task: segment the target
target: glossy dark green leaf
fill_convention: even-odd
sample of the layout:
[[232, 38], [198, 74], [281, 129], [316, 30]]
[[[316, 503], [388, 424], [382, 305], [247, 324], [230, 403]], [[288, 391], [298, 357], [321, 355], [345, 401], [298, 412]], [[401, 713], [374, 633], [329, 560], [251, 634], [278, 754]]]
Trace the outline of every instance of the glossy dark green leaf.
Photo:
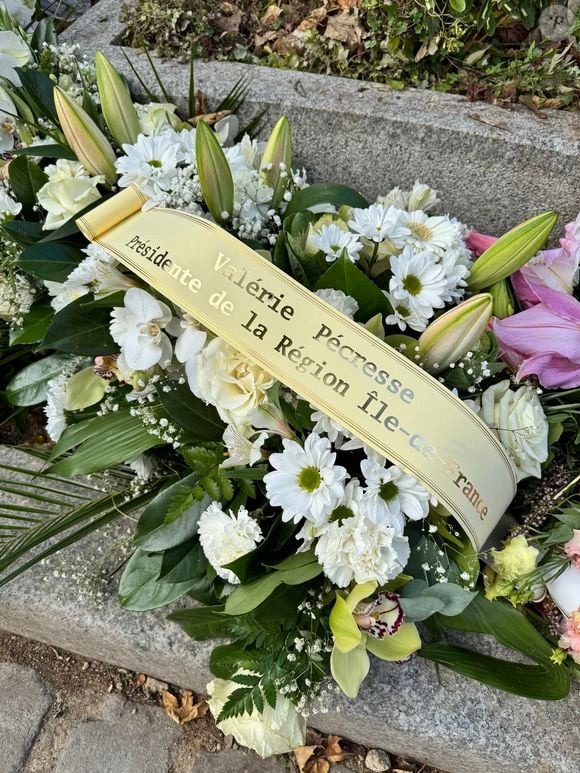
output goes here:
[[193, 584], [195, 584], [195, 579], [180, 583], [158, 582], [163, 556], [159, 554], [151, 554], [137, 549], [127, 564], [120, 581], [119, 588], [119, 598], [122, 607], [133, 611], [144, 611], [161, 607], [166, 605], [186, 594]]
[[359, 310], [355, 316], [357, 320], [365, 321], [378, 314], [391, 314], [391, 307], [387, 298], [374, 282], [369, 278], [346, 257], [342, 256], [325, 272], [316, 284], [316, 289], [328, 288], [342, 291], [356, 300], [359, 305]]
[[44, 348], [55, 349], [77, 354], [96, 355], [103, 355], [116, 353], [119, 349], [109, 333], [110, 313], [110, 308], [91, 305], [91, 296], [83, 296], [75, 301], [69, 304], [56, 314], [45, 335], [42, 344]]
[[47, 144], [43, 145], [31, 146], [11, 151], [14, 156], [30, 156], [40, 158], [47, 158], [71, 160], [75, 161], [76, 157], [72, 151], [65, 146], [57, 144]]
[[32, 159], [26, 156], [19, 156], [10, 162], [8, 169], [10, 184], [17, 200], [22, 204], [24, 209], [30, 213], [36, 202], [36, 195], [38, 191], [47, 181], [48, 177]]
[[192, 539], [164, 552], [159, 581], [164, 582], [178, 583], [205, 576], [208, 563], [200, 544], [197, 539]]
[[23, 319], [22, 325], [16, 328], [10, 329], [10, 346], [36, 343], [42, 340], [51, 321], [54, 315], [54, 309], [51, 307], [49, 298], [45, 297], [34, 303]]
[[46, 235], [39, 223], [19, 220], [11, 220], [3, 223], [2, 227], [14, 241], [24, 247], [38, 242]]
[[163, 551], [181, 544], [192, 539], [197, 532], [197, 527], [200, 516], [210, 503], [210, 499], [207, 495], [200, 501], [194, 501], [180, 513], [178, 517], [172, 517], [168, 520], [172, 501], [175, 497], [180, 495], [184, 488], [195, 486], [200, 477], [195, 472], [162, 490], [142, 513], [137, 528], [135, 540], [137, 546], [150, 551]]
[[187, 384], [171, 385], [171, 391], [165, 392], [162, 388], [157, 391], [160, 401], [170, 418], [178, 424], [187, 434], [187, 442], [193, 442], [201, 440], [217, 440], [221, 439], [226, 425], [221, 420], [215, 408], [196, 397]]
[[369, 207], [369, 203], [364, 196], [348, 186], [340, 184], [318, 183], [302, 189], [295, 193], [286, 208], [284, 217], [286, 218], [296, 213], [321, 204], [331, 204], [337, 207], [344, 205], [361, 208]]
[[22, 86], [18, 89], [19, 93], [25, 100], [34, 113], [37, 118], [42, 117], [49, 118], [51, 122], [58, 126], [59, 124], [54, 101], [54, 90], [55, 84], [47, 75], [40, 71], [31, 67], [18, 67], [16, 70], [20, 77]]
[[85, 256], [77, 245], [64, 242], [45, 243], [41, 242], [26, 247], [16, 261], [21, 268], [39, 278], [57, 282], [64, 282], [68, 276]]

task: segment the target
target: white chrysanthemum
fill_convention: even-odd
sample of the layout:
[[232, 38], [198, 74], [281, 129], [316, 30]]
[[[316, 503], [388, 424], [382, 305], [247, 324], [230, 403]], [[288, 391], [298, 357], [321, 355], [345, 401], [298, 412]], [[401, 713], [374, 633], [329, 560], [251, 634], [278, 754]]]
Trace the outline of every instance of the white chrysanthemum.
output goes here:
[[116, 160], [116, 168], [120, 176], [118, 183], [120, 187], [127, 187], [134, 184], [146, 195], [154, 197], [169, 189], [176, 174], [180, 145], [173, 130], [167, 130], [157, 135], [147, 136], [141, 134], [134, 145], [123, 144], [123, 150], [126, 154]]
[[472, 262], [472, 253], [462, 244], [458, 243], [444, 253], [441, 258], [441, 264], [445, 272], [446, 284], [446, 288], [443, 298], [444, 302], [449, 303], [461, 300], [464, 296], [467, 285], [467, 279], [470, 273]]
[[253, 550], [263, 537], [261, 529], [256, 520], [250, 516], [245, 507], [241, 506], [235, 515], [231, 510], [227, 513], [223, 511], [220, 503], [215, 501], [203, 512], [199, 520], [198, 527], [199, 541], [206, 557], [219, 576], [231, 584], [239, 584], [241, 580], [231, 571], [223, 567]]
[[357, 583], [375, 581], [381, 585], [396, 577], [404, 569], [410, 554], [410, 550], [407, 538], [398, 535], [394, 529], [383, 523], [375, 523], [361, 513], [331, 523], [317, 541], [315, 552], [326, 576], [338, 587], [347, 587], [353, 580]]
[[264, 180], [256, 170], [241, 166], [233, 172], [234, 194], [234, 214], [242, 220], [257, 222], [260, 226], [269, 211], [274, 191]]
[[221, 338], [216, 337], [196, 356], [186, 361], [186, 373], [190, 388], [195, 395], [215, 406], [223, 421], [238, 426], [246, 424], [255, 409], [268, 402], [268, 391], [275, 383], [271, 375], [249, 360], [241, 353]]
[[353, 297], [346, 294], [342, 290], [326, 289], [319, 289], [315, 294], [331, 306], [352, 320], [359, 309], [359, 304]]
[[344, 252], [347, 258], [354, 262], [358, 261], [359, 253], [363, 246], [359, 240], [358, 236], [340, 227], [334, 223], [330, 223], [321, 227], [320, 230], [316, 231], [311, 235], [310, 242], [313, 248], [324, 253], [327, 262], [335, 262]]
[[284, 452], [270, 455], [269, 461], [275, 471], [268, 473], [264, 478], [268, 499], [272, 505], [283, 509], [283, 520], [297, 522], [304, 518], [321, 525], [343, 495], [344, 483], [347, 474], [344, 468], [335, 464], [336, 454], [332, 452], [329, 440], [313, 433], [308, 436], [303, 447], [298, 443], [287, 439], [283, 440]]
[[247, 428], [248, 432], [245, 435], [242, 429], [230, 424], [226, 428], [223, 434], [223, 441], [227, 449], [228, 457], [220, 466], [224, 468], [236, 466], [252, 466], [257, 462], [262, 459], [262, 447], [265, 441], [268, 437], [268, 432], [264, 431], [258, 433], [254, 440], [249, 439], [256, 434], [252, 427]]
[[145, 370], [159, 363], [162, 367], [172, 359], [172, 348], [168, 336], [162, 331], [172, 318], [172, 313], [168, 306], [140, 288], [131, 288], [125, 294], [123, 307], [114, 307], [111, 313], [110, 333], [113, 338], [121, 347], [124, 359], [128, 367], [137, 370]]
[[318, 410], [313, 407], [313, 412], [311, 415], [311, 420], [316, 423], [313, 428], [313, 432], [319, 435], [325, 432], [331, 443], [340, 445], [343, 438], [347, 435], [347, 431], [340, 423], [333, 419], [323, 412]]
[[298, 552], [302, 552], [309, 549], [315, 540], [321, 536], [327, 529], [332, 522], [344, 520], [360, 513], [364, 493], [358, 480], [354, 479], [348, 482], [344, 488], [341, 498], [329, 514], [327, 519], [323, 523], [318, 525], [311, 522], [312, 521], [305, 520], [301, 529], [296, 535], [296, 540], [302, 540], [302, 544], [298, 547]]
[[410, 311], [415, 313], [420, 317], [431, 317], [434, 308], [440, 308], [444, 306], [443, 297], [447, 288], [445, 272], [443, 267], [432, 253], [424, 252], [414, 253], [410, 247], [406, 247], [401, 254], [390, 258], [390, 264], [392, 275], [389, 285], [390, 294], [396, 302], [403, 301]]
[[430, 216], [422, 210], [407, 212], [402, 212], [400, 216], [400, 224], [408, 229], [409, 233], [405, 240], [406, 244], [411, 245], [415, 251], [426, 251], [441, 255], [445, 250], [450, 248], [458, 236], [457, 227], [447, 216]]
[[375, 243], [379, 243], [387, 239], [397, 248], [402, 248], [410, 231], [400, 222], [401, 211], [392, 206], [387, 207], [381, 204], [374, 204], [365, 209], [354, 208], [352, 212], [352, 219], [347, 222], [352, 230]]
[[388, 467], [371, 459], [361, 461], [361, 470], [365, 480], [365, 496], [363, 502], [363, 512], [372, 521], [376, 523], [384, 523], [394, 528], [399, 533], [403, 533], [405, 525], [405, 516], [413, 520], [420, 520], [428, 514], [430, 498], [430, 494], [420, 485], [417, 479], [405, 473], [394, 464]]
[[108, 252], [98, 245], [90, 243], [87, 248], [83, 250], [87, 257], [81, 261], [77, 267], [70, 273], [64, 283], [65, 287], [76, 287], [87, 286], [87, 290], [94, 292], [96, 296], [134, 286], [135, 282], [116, 268], [117, 262]]
[[79, 284], [69, 284], [44, 280], [45, 285], [51, 298], [51, 305], [54, 310], [58, 312], [67, 305], [90, 292], [89, 286]]
[[46, 404], [44, 411], [47, 418], [46, 427], [49, 436], [55, 442], [59, 440], [67, 425], [65, 412], [67, 405], [67, 399], [66, 386], [70, 377], [70, 373], [65, 373], [57, 376], [48, 382]]
[[390, 292], [384, 292], [389, 301], [393, 310], [393, 313], [385, 317], [385, 325], [397, 325], [402, 332], [408, 327], [418, 332], [425, 331], [429, 319], [433, 313], [431, 309], [427, 314], [422, 314], [411, 308], [407, 300], [399, 299], [395, 298]]
[[176, 134], [176, 139], [179, 143], [178, 158], [179, 161], [187, 165], [196, 164], [196, 131], [194, 127], [182, 130]]

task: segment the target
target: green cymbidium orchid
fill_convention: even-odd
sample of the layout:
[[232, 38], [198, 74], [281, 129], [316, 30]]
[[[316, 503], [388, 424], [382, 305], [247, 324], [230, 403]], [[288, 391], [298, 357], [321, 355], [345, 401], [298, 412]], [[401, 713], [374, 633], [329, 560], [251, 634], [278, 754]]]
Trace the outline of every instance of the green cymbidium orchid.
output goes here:
[[396, 632], [381, 639], [374, 637], [360, 627], [355, 616], [355, 611], [360, 602], [372, 595], [377, 590], [377, 582], [370, 581], [365, 583], [356, 585], [346, 597], [336, 594], [336, 602], [331, 612], [329, 621], [334, 640], [334, 645], [331, 655], [331, 671], [334, 679], [348, 697], [355, 698], [362, 683], [368, 673], [370, 664], [367, 650], [384, 661], [399, 661], [407, 658], [421, 647], [421, 641], [416, 626], [412, 623], [403, 623]]

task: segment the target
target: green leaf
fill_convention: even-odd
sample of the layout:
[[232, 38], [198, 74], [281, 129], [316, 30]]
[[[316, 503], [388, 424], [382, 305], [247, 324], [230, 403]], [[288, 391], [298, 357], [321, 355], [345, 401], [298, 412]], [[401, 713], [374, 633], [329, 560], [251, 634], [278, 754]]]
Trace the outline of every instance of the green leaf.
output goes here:
[[[214, 648], [210, 656], [209, 666], [212, 674], [219, 678], [226, 679], [230, 679], [240, 670], [240, 663], [246, 659], [250, 659], [251, 655], [245, 651], [244, 647], [236, 642], [224, 645], [220, 645]], [[252, 677], [255, 679], [260, 677]]]
[[193, 473], [167, 487], [161, 491], [142, 513], [137, 527], [135, 541], [138, 546], [149, 551], [162, 551], [176, 546], [191, 539], [196, 534], [199, 517], [209, 505], [211, 500], [208, 496], [204, 496], [202, 500], [191, 503], [176, 516], [167, 523], [167, 515], [173, 499], [183, 492], [193, 488], [199, 480], [199, 475]]
[[526, 697], [544, 700], [555, 700], [565, 697], [569, 692], [569, 674], [566, 668], [551, 661], [552, 646], [526, 618], [523, 614], [506, 602], [499, 600], [491, 602], [480, 595], [459, 615], [454, 617], [437, 617], [437, 623], [444, 628], [492, 635], [502, 644], [510, 649], [518, 651], [536, 663], [536, 665], [521, 664], [503, 660], [444, 643], [425, 644], [418, 654], [426, 658], [447, 666], [459, 673], [499, 689]]
[[[295, 554], [285, 561], [279, 564], [276, 570], [250, 583], [237, 587], [227, 599], [225, 609], [228, 614], [235, 615], [243, 615], [253, 610], [266, 600], [281, 584], [292, 585], [299, 585], [308, 582], [321, 574], [322, 568], [315, 558], [309, 553]], [[310, 560], [304, 560], [306, 556]]]
[[46, 401], [47, 385], [50, 380], [60, 374], [65, 366], [74, 358], [69, 354], [57, 353], [31, 363], [18, 372], [11, 380], [6, 388], [5, 394], [6, 398], [11, 404], [19, 406], [30, 406]]
[[92, 304], [89, 296], [82, 296], [56, 313], [52, 322], [47, 330], [42, 343], [43, 348], [50, 348], [77, 354], [96, 355], [104, 355], [116, 353], [119, 349], [109, 333], [110, 313], [110, 308]]
[[119, 584], [119, 598], [122, 607], [133, 611], [144, 611], [161, 607], [166, 605], [186, 594], [195, 582], [195, 579], [180, 583], [162, 583], [157, 581], [161, 568], [163, 558], [162, 554], [151, 554], [138, 549], [127, 563]]
[[470, 592], [453, 583], [440, 583], [430, 586], [423, 580], [415, 579], [406, 584], [401, 591], [401, 605], [407, 618], [412, 621], [418, 622], [424, 620], [437, 612], [447, 616], [453, 616], [461, 613], [473, 599], [477, 596], [477, 592]]
[[67, 476], [88, 474], [121, 464], [153, 447], [164, 443], [160, 439], [148, 433], [139, 418], [131, 415], [128, 408], [90, 419], [67, 428], [53, 450], [51, 460], [56, 459], [71, 448], [76, 448], [72, 454], [64, 457], [52, 465], [50, 469], [51, 473]]
[[208, 564], [200, 544], [196, 539], [192, 539], [177, 546], [164, 551], [162, 565], [159, 580], [162, 582], [168, 582], [173, 583], [184, 582], [190, 579], [205, 576]]
[[35, 29], [30, 42], [31, 48], [35, 51], [42, 53], [45, 45], [57, 45], [57, 36], [54, 27], [54, 22], [52, 17], [43, 17], [38, 23]]
[[220, 440], [226, 425], [221, 420], [215, 408], [194, 396], [187, 384], [171, 386], [171, 391], [165, 392], [162, 387], [157, 390], [158, 396], [164, 409], [172, 420], [188, 434], [185, 442], [193, 442], [201, 440]]
[[318, 281], [315, 289], [322, 289], [327, 288], [339, 290], [352, 297], [359, 303], [359, 310], [355, 316], [356, 320], [366, 321], [377, 314], [389, 314], [391, 309], [388, 299], [375, 283], [370, 279], [347, 258], [343, 255], [326, 271]]
[[51, 307], [49, 298], [45, 297], [34, 303], [24, 317], [21, 326], [10, 330], [10, 346], [36, 343], [42, 340], [49, 325], [54, 315], [54, 309]]
[[185, 633], [195, 640], [215, 639], [227, 635], [228, 626], [234, 621], [229, 615], [225, 614], [223, 605], [213, 607], [194, 607], [177, 610], [168, 615], [167, 619], [177, 623]]
[[44, 235], [42, 227], [39, 223], [19, 220], [10, 220], [2, 224], [2, 228], [14, 241], [23, 246], [27, 246], [35, 243], [42, 239]]
[[64, 282], [72, 271], [76, 268], [84, 256], [80, 249], [75, 245], [64, 242], [47, 243], [43, 242], [31, 245], [25, 248], [16, 261], [21, 268], [40, 279], [58, 282]]
[[54, 90], [55, 84], [47, 75], [31, 67], [28, 66], [16, 68], [20, 78], [22, 85], [19, 91], [31, 109], [34, 111], [36, 118], [43, 117], [48, 118], [55, 126], [59, 125], [54, 102]]
[[365, 197], [353, 189], [345, 185], [340, 184], [318, 183], [302, 189], [294, 194], [285, 211], [284, 217], [286, 218], [296, 213], [321, 204], [332, 204], [338, 207], [345, 205], [360, 208], [366, 208], [370, 205]]
[[19, 156], [11, 161], [8, 168], [10, 183], [16, 198], [23, 206], [25, 210], [31, 211], [36, 202], [36, 195], [38, 191], [48, 180], [47, 176], [33, 160], [26, 156]]
[[30, 156], [42, 158], [46, 158], [63, 159], [76, 161], [76, 157], [72, 151], [65, 146], [57, 144], [48, 144], [44, 145], [35, 145], [11, 151], [12, 154], [16, 156]]

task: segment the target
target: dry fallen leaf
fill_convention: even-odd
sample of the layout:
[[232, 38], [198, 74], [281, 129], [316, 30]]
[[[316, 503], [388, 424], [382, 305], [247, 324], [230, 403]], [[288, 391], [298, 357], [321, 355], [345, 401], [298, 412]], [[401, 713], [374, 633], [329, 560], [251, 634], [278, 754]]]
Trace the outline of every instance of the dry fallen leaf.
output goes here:
[[337, 0], [337, 5], [343, 9], [359, 8], [361, 4], [361, 0]]
[[312, 746], [305, 746], [294, 749], [295, 760], [299, 770], [299, 773], [306, 773], [305, 767], [308, 762], [312, 757], [315, 751], [321, 748], [321, 747], [314, 745]]
[[335, 735], [330, 735], [328, 737], [325, 755], [327, 760], [333, 764], [343, 761], [345, 755], [340, 746], [340, 737]]
[[300, 32], [304, 32], [314, 28], [320, 24], [326, 17], [327, 13], [327, 8], [322, 6], [316, 9], [315, 9], [306, 17], [300, 22], [295, 31]]
[[207, 701], [203, 700], [193, 704], [193, 696], [191, 692], [186, 690], [182, 690], [180, 699], [168, 691], [163, 692], [163, 705], [167, 715], [177, 723], [181, 725], [203, 716], [207, 713], [209, 707]]
[[329, 773], [330, 768], [330, 764], [325, 758], [321, 757], [314, 758], [308, 761], [304, 769], [304, 773]]
[[330, 39], [345, 43], [351, 46], [357, 45], [362, 40], [363, 29], [358, 19], [358, 9], [353, 9], [352, 11], [346, 10], [338, 14], [329, 17], [324, 36]]
[[261, 19], [261, 24], [265, 27], [273, 27], [278, 18], [282, 12], [282, 8], [276, 5], [270, 5], [266, 10]]
[[243, 13], [241, 9], [235, 5], [229, 2], [223, 2], [218, 6], [218, 11], [214, 18], [215, 25], [224, 33], [231, 33], [238, 34], [243, 17]]

